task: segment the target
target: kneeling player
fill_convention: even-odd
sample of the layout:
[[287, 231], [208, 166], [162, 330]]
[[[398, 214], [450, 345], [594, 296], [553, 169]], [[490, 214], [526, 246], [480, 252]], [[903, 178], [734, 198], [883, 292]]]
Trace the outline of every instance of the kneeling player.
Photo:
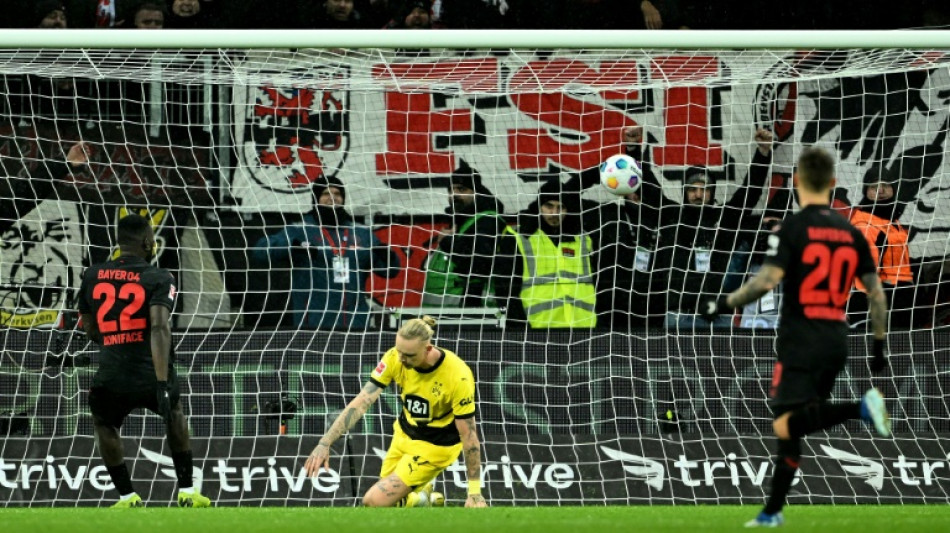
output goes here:
[[166, 424], [168, 440], [179, 484], [178, 505], [184, 507], [210, 507], [210, 500], [194, 490], [192, 480], [192, 454], [187, 423], [179, 404], [179, 391], [171, 347], [170, 312], [174, 305], [175, 288], [171, 274], [149, 263], [154, 255], [155, 239], [149, 220], [133, 213], [121, 219], [118, 224], [119, 257], [112, 261], [90, 267], [83, 276], [79, 302], [82, 323], [88, 337], [100, 345], [100, 363], [89, 394], [89, 404], [93, 419], [100, 453], [121, 499], [114, 507], [127, 508], [144, 506], [142, 499], [134, 490], [124, 458], [119, 428], [132, 409], [146, 408], [162, 416]]
[[430, 317], [408, 320], [398, 331], [395, 347], [387, 351], [358, 396], [350, 402], [319, 441], [306, 462], [307, 473], [314, 477], [323, 467], [329, 469], [330, 446], [357, 423], [381, 394], [384, 388], [394, 381], [399, 386], [402, 406], [399, 418], [394, 425], [394, 435], [381, 469], [380, 480], [364, 495], [363, 504], [370, 507], [443, 505], [443, 494], [432, 492], [432, 481], [463, 453], [469, 485], [465, 507], [486, 507], [487, 503], [481, 494], [480, 479], [480, 447], [475, 424], [475, 382], [470, 368], [454, 353], [431, 345], [435, 321]]

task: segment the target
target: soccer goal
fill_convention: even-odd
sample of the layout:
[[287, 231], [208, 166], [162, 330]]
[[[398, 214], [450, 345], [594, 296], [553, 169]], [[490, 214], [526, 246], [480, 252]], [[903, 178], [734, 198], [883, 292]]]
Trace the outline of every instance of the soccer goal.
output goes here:
[[[83, 269], [115, 255], [114, 223], [130, 212], [150, 217], [158, 237], [157, 263], [175, 274], [178, 293], [172, 328], [184, 403], [193, 438], [196, 483], [219, 505], [354, 505], [375, 480], [401, 405], [393, 390], [333, 449], [332, 470], [310, 480], [303, 461], [333, 419], [356, 394], [396, 335], [393, 327], [420, 307], [447, 318], [434, 343], [459, 354], [476, 374], [485, 495], [493, 506], [760, 503], [771, 474], [771, 417], [767, 401], [781, 293], [710, 325], [693, 315], [699, 296], [734, 289], [755, 267], [764, 237], [797, 206], [792, 188], [793, 164], [802, 146], [818, 144], [838, 159], [835, 207], [874, 212], [873, 236], [903, 231], [910, 257], [897, 255], [910, 277], [909, 298], [894, 300], [907, 323], [891, 327], [889, 374], [871, 378], [865, 358], [869, 344], [859, 289], [853, 292], [851, 363], [834, 397], [856, 399], [871, 383], [881, 389], [892, 412], [895, 436], [882, 440], [858, 423], [809, 438], [790, 503], [950, 503], [950, 333], [946, 309], [950, 228], [950, 38], [937, 32], [349, 32], [7, 31], [0, 35], [0, 349], [0, 506], [106, 505], [116, 498], [95, 446], [86, 398], [97, 361], [96, 348], [76, 328], [76, 292]], [[566, 213], [553, 250], [578, 268], [571, 282], [591, 287], [576, 303], [585, 327], [530, 327], [544, 313], [525, 307], [524, 260], [512, 234], [538, 230], [546, 200], [557, 199]], [[176, 479], [159, 417], [135, 411], [124, 424], [125, 453], [137, 490], [152, 505], [171, 503]], [[627, 150], [645, 167], [637, 197], [616, 197], [599, 183], [597, 168], [604, 159]], [[487, 254], [465, 241], [464, 208], [449, 193], [461, 183], [500, 224]], [[425, 277], [441, 252], [479, 289], [433, 305]], [[316, 260], [320, 228], [295, 239], [293, 230], [331, 213], [320, 227], [353, 227], [353, 242], [327, 237], [339, 263]], [[451, 505], [465, 500], [465, 467], [461, 459], [438, 480]], [[337, 187], [346, 210], [315, 210], [314, 185]], [[67, 165], [66, 153], [79, 141], [88, 148], [88, 164]], [[709, 195], [708, 204], [687, 209], [689, 188]], [[679, 209], [677, 219], [659, 215], [657, 205]]]

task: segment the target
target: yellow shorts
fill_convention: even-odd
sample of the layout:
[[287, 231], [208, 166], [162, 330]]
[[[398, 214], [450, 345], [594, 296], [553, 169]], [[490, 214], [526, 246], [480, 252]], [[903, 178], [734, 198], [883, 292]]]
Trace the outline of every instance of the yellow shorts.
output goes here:
[[436, 478], [443, 471], [457, 460], [462, 450], [462, 443], [451, 446], [440, 446], [424, 441], [410, 439], [395, 423], [393, 439], [382, 464], [380, 477], [384, 478], [394, 473], [408, 486], [414, 489], [422, 486]]

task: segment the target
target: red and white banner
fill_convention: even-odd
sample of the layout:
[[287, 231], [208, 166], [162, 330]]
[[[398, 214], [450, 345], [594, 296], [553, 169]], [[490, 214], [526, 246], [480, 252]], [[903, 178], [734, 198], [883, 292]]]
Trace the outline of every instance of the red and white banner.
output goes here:
[[[321, 174], [338, 177], [347, 187], [349, 205], [356, 215], [441, 213], [448, 204], [446, 179], [463, 159], [483, 176], [485, 184], [514, 214], [534, 200], [539, 180], [560, 174], [562, 181], [620, 151], [620, 131], [623, 126], [644, 125], [651, 159], [663, 170], [660, 177], [669, 197], [679, 200], [682, 171], [689, 166], [706, 167], [725, 178], [716, 195], [725, 201], [745, 179], [755, 146], [752, 140], [755, 129], [762, 126], [775, 132], [774, 183], [788, 188], [795, 158], [803, 145], [816, 143], [830, 148], [838, 156], [838, 196], [856, 204], [861, 199], [863, 176], [880, 168], [902, 180], [900, 199], [909, 204], [901, 221], [921, 231], [911, 244], [914, 256], [944, 255], [950, 223], [950, 209], [940, 207], [950, 199], [949, 165], [944, 156], [950, 115], [949, 67], [910, 62], [911, 71], [837, 78], [834, 70], [848, 64], [848, 58], [822, 61], [802, 52], [781, 56], [669, 55], [578, 58], [555, 54], [526, 62], [524, 56], [470, 57], [328, 67], [300, 66], [301, 74], [327, 81], [325, 90], [236, 85], [233, 92], [235, 132], [240, 158], [229, 189], [242, 210], [298, 212], [311, 208], [307, 185]], [[367, 86], [365, 79], [379, 83], [374, 91], [349, 90], [342, 87]], [[721, 83], [741, 70], [743, 83]], [[602, 191], [590, 190], [590, 198], [609, 200]]]
[[[348, 202], [356, 213], [440, 213], [448, 204], [446, 179], [463, 159], [483, 176], [485, 185], [515, 213], [533, 201], [542, 176], [567, 175], [597, 166], [606, 157], [620, 151], [621, 128], [638, 124], [646, 126], [653, 161], [672, 170], [701, 165], [719, 171], [734, 161], [743, 179], [754, 149], [753, 136], [756, 125], [756, 87], [703, 87], [703, 79], [720, 77], [729, 66], [713, 56], [659, 56], [642, 60], [606, 58], [593, 62], [557, 55], [525, 63], [512, 57], [461, 58], [440, 61], [358, 65], [328, 73], [321, 70], [313, 75], [329, 82], [336, 76], [376, 80], [381, 89], [371, 92], [236, 85], [234, 89], [234, 122], [240, 157], [230, 188], [242, 211], [306, 211], [311, 203], [306, 185], [322, 173], [338, 178], [348, 187]], [[436, 93], [413, 91], [423, 85], [440, 88]], [[667, 80], [677, 80], [683, 85], [661, 88]]]

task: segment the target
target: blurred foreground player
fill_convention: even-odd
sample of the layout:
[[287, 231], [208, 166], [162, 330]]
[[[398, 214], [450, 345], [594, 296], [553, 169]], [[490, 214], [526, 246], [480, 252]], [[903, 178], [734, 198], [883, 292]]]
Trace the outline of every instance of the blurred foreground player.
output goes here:
[[364, 494], [363, 505], [371, 507], [419, 507], [444, 505], [444, 495], [432, 491], [432, 481], [462, 454], [466, 467], [469, 491], [464, 507], [488, 507], [481, 493], [481, 466], [480, 444], [476, 429], [475, 381], [470, 368], [454, 352], [432, 346], [434, 318], [425, 317], [408, 320], [398, 331], [395, 346], [386, 352], [357, 397], [350, 402], [319, 441], [306, 462], [306, 471], [313, 477], [323, 468], [329, 469], [330, 446], [358, 422], [391, 382], [399, 385], [402, 408], [398, 419], [394, 424], [394, 434], [382, 466], [379, 481]]
[[176, 291], [172, 274], [149, 263], [155, 254], [155, 238], [149, 219], [131, 213], [119, 221], [117, 237], [120, 255], [115, 260], [92, 266], [84, 273], [79, 298], [79, 309], [83, 326], [88, 337], [100, 345], [100, 363], [89, 394], [89, 404], [94, 423], [99, 451], [120, 497], [114, 508], [144, 507], [142, 499], [134, 490], [124, 458], [119, 428], [132, 409], [146, 408], [160, 415], [166, 423], [168, 440], [179, 484], [178, 505], [182, 507], [210, 507], [211, 501], [192, 487], [192, 456], [188, 426], [179, 404], [180, 393], [171, 344], [170, 316]]
[[801, 437], [858, 418], [872, 424], [881, 436], [890, 435], [890, 419], [878, 389], [869, 389], [860, 402], [832, 403], [828, 401], [837, 375], [844, 369], [848, 354], [848, 325], [845, 318], [845, 306], [856, 276], [867, 286], [874, 340], [871, 368], [875, 373], [885, 370], [886, 300], [866, 239], [849, 222], [829, 207], [831, 191], [834, 185], [834, 159], [823, 150], [811, 147], [804, 150], [799, 158], [795, 185], [802, 210], [787, 218], [779, 231], [769, 237], [764, 264], [754, 278], [728, 296], [702, 301], [698, 312], [708, 320], [757, 300], [785, 280], [783, 305], [776, 344], [777, 356], [772, 382], [773, 429], [778, 440], [770, 497], [761, 513], [745, 527], [775, 527], [784, 523], [781, 511], [798, 467], [801, 454]]

